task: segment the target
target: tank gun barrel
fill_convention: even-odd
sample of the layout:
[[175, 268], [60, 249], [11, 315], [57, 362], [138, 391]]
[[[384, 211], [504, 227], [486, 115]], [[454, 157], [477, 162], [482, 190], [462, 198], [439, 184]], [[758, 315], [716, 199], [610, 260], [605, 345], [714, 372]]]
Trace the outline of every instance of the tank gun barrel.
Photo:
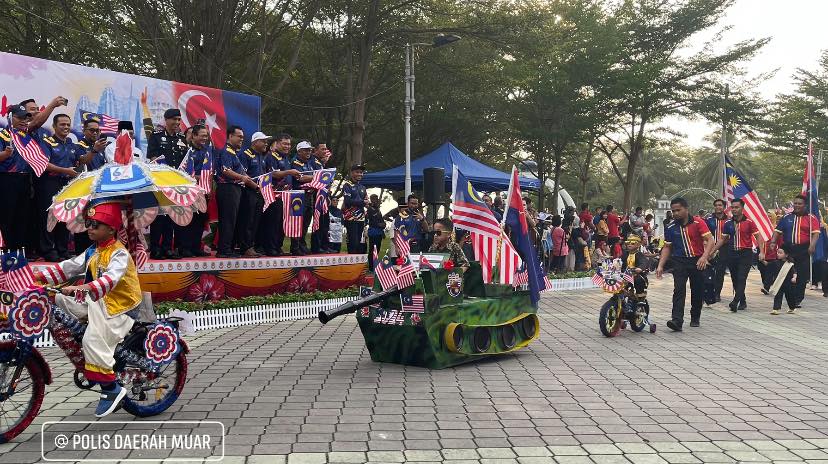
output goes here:
[[324, 324], [333, 319], [342, 315], [353, 313], [362, 308], [376, 303], [382, 300], [399, 294], [401, 290], [395, 285], [388, 289], [365, 297], [357, 300], [347, 302], [334, 309], [326, 311], [323, 310], [318, 313], [318, 319]]

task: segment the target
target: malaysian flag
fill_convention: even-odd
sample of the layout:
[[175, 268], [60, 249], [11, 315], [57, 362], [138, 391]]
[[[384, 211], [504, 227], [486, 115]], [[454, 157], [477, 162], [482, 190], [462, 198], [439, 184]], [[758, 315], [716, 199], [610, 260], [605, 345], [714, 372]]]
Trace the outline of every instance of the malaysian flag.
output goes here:
[[273, 188], [272, 179], [272, 175], [270, 172], [259, 177], [257, 181], [259, 187], [264, 201], [263, 206], [263, 212], [275, 201], [275, 194]]
[[2, 271], [5, 275], [7, 287], [9, 291], [16, 292], [23, 292], [34, 286], [34, 276], [22, 251], [18, 250], [16, 251], [9, 251], [3, 254], [1, 263]]
[[400, 294], [401, 302], [401, 307], [403, 312], [419, 313], [423, 313], [425, 309], [424, 304], [424, 295], [421, 294], [417, 295], [412, 295]]
[[[44, 153], [40, 145], [30, 134], [22, 132], [16, 129], [10, 130], [14, 147], [17, 151], [32, 168], [36, 176], [40, 177], [46, 169], [49, 162], [48, 158]], [[10, 122], [9, 127], [12, 127]]]
[[467, 230], [472, 233], [476, 233], [498, 239], [502, 229], [493, 213], [482, 200], [479, 193], [475, 191], [472, 185], [454, 165], [453, 174], [452, 219], [455, 226]]
[[505, 234], [502, 239], [498, 269], [500, 283], [506, 285], [514, 283], [514, 277], [516, 270], [521, 264], [521, 260], [517, 252], [508, 237]]
[[[191, 176], [195, 176], [194, 161], [192, 155], [192, 148], [189, 148], [185, 156], [178, 167], [178, 170], [185, 172]], [[159, 159], [165, 157], [162, 155], [153, 160], [157, 163]]]
[[551, 291], [552, 289], [552, 284], [551, 280], [548, 275], [544, 275], [543, 279], [544, 283], [544, 289], [540, 291], [543, 291], [541, 292], [547, 291]]
[[596, 272], [591, 279], [594, 285], [598, 287], [602, 287], [604, 284], [605, 280], [600, 272]]
[[404, 227], [399, 228], [401, 229], [396, 229], [394, 235], [394, 244], [397, 251], [397, 256], [408, 256], [410, 253], [410, 245], [409, 241], [410, 237], [407, 233], [407, 229]]
[[773, 232], [773, 226], [767, 213], [755, 191], [749, 185], [745, 179], [733, 165], [731, 160], [726, 155], [725, 159], [726, 161], [727, 183], [730, 189], [726, 193], [731, 196], [724, 199], [729, 206], [731, 199], [742, 199], [744, 202], [744, 215], [755, 223], [764, 241], [769, 240]]
[[328, 212], [328, 189], [322, 189], [317, 192], [314, 206], [313, 217], [312, 232], [318, 231], [321, 225], [321, 219], [322, 215]]
[[482, 270], [482, 275], [484, 283], [492, 283], [492, 265], [496, 256], [498, 239], [493, 237], [475, 232], [471, 232], [471, 237], [475, 258], [480, 263]]
[[117, 128], [119, 123], [118, 119], [112, 117], [102, 113], [95, 113], [79, 109], [80, 116], [82, 121], [87, 121], [89, 120], [98, 122], [102, 134], [113, 134], [117, 133]]
[[212, 190], [212, 177], [213, 171], [212, 156], [212, 152], [208, 147], [204, 152], [204, 156], [198, 178], [198, 184], [205, 192], [205, 194], [210, 194]]
[[414, 285], [415, 273], [415, 269], [413, 264], [409, 256], [405, 256], [403, 257], [397, 258], [403, 260], [402, 264], [401, 264], [397, 275], [398, 287], [400, 289], [409, 287]]
[[518, 287], [526, 285], [529, 283], [528, 276], [528, 272], [525, 266], [521, 266], [521, 268], [514, 275], [514, 279], [513, 286]]
[[393, 264], [390, 257], [386, 254], [380, 261], [374, 249], [374, 260], [375, 264], [374, 273], [379, 280], [382, 288], [386, 290], [397, 285], [397, 276], [393, 268]]
[[304, 192], [291, 190], [289, 191], [283, 191], [279, 192], [283, 203], [283, 225], [285, 236], [292, 238], [303, 237], [303, 210]]
[[313, 176], [312, 180], [304, 185], [305, 187], [310, 188], [317, 190], [327, 190], [333, 182], [336, 170], [334, 167], [329, 169], [324, 169], [313, 171]]

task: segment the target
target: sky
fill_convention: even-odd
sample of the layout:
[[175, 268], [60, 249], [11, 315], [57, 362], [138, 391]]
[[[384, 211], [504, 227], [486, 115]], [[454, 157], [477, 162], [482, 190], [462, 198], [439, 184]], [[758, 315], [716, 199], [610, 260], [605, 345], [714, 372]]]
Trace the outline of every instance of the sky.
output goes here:
[[[822, 50], [828, 50], [828, 0], [738, 0], [727, 12], [721, 24], [733, 26], [725, 35], [721, 44], [721, 49], [740, 41], [752, 38], [770, 37], [771, 40], [745, 68], [750, 77], [775, 69], [779, 69], [774, 76], [760, 85], [758, 91], [768, 100], [780, 93], [791, 93], [794, 89], [793, 75], [797, 68], [815, 69]], [[687, 135], [686, 143], [692, 146], [701, 146], [707, 144], [702, 139], [714, 129], [704, 121], [689, 121], [681, 119], [673, 119], [666, 122]], [[712, 36], [711, 32], [699, 35], [699, 41]]]

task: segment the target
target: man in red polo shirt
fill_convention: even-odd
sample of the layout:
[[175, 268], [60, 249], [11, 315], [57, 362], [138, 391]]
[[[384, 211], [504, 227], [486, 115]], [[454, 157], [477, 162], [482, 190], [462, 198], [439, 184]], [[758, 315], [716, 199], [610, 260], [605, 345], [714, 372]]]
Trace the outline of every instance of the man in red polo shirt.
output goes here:
[[615, 257], [615, 245], [619, 243], [620, 239], [620, 218], [616, 213], [613, 205], [608, 205], [606, 208], [607, 213], [608, 238], [607, 242], [610, 249]]
[[[732, 218], [726, 222], [721, 233], [722, 239], [718, 241], [712, 249], [712, 253], [724, 246], [728, 246], [730, 250], [727, 264], [729, 269], [734, 290], [734, 298], [729, 304], [731, 312], [747, 309], [745, 294], [746, 281], [753, 262], [753, 242], [755, 241], [759, 250], [764, 250], [762, 238], [755, 223], [744, 215], [744, 201], [740, 199], [732, 199], [731, 204]], [[760, 251], [759, 260], [764, 260], [764, 252]]]
[[678, 197], [671, 200], [671, 209], [674, 220], [667, 228], [664, 236], [665, 244], [662, 249], [656, 275], [661, 280], [667, 260], [673, 261], [674, 290], [672, 300], [672, 319], [666, 323], [672, 331], [682, 331], [687, 282], [689, 278], [691, 290], [691, 327], [699, 327], [704, 293], [704, 283], [703, 270], [708, 266], [708, 258], [713, 245], [712, 236], [704, 220], [699, 217], [690, 217], [688, 209], [688, 203], [684, 198]]
[[799, 308], [804, 297], [806, 284], [810, 279], [810, 260], [815, 251], [820, 232], [820, 224], [814, 215], [807, 212], [806, 207], [808, 199], [803, 195], [797, 195], [793, 202], [793, 212], [784, 216], [777, 224], [771, 242], [771, 247], [775, 247], [776, 240], [781, 236], [784, 242], [789, 248], [789, 254], [794, 263], [797, 275], [795, 293], [797, 300], [795, 307]]

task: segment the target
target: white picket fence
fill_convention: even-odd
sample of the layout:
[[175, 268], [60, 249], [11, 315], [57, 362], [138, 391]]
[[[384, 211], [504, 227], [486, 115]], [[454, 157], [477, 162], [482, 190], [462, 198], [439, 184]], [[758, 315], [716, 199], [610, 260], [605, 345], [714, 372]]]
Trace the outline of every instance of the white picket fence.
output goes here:
[[[197, 311], [187, 314], [195, 331], [218, 329], [302, 319], [312, 319], [318, 316], [319, 311], [334, 309], [346, 302], [358, 299], [357, 295], [350, 297], [322, 300], [318, 300], [271, 305], [262, 305]], [[552, 291], [563, 291], [596, 288], [590, 277], [586, 278], [558, 279], [551, 280], [553, 286]], [[56, 346], [48, 330], [35, 342], [35, 346], [39, 348]], [[9, 334], [1, 334], [0, 340], [7, 338]]]

